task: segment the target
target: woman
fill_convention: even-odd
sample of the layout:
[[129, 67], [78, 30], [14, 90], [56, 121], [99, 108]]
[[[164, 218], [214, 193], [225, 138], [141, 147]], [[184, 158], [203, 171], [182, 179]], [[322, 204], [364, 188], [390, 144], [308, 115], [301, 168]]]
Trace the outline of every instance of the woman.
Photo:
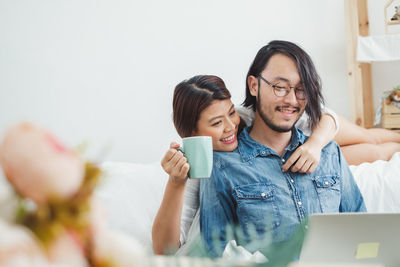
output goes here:
[[[237, 146], [237, 135], [241, 120], [231, 101], [231, 96], [224, 83], [219, 77], [208, 75], [199, 75], [180, 83], [175, 87], [173, 102], [173, 121], [178, 133], [181, 137], [198, 136], [204, 135], [212, 137], [214, 151], [233, 151]], [[154, 222], [152, 231], [153, 249], [156, 254], [163, 254], [169, 249], [176, 249], [185, 243], [189, 228], [193, 231], [199, 231], [198, 220], [198, 209], [199, 203], [198, 196], [199, 180], [188, 180], [187, 175], [190, 166], [181, 152], [177, 150], [179, 144], [171, 143], [170, 148], [166, 153], [161, 162], [163, 169], [168, 173], [169, 177], [161, 205]], [[308, 140], [294, 152], [282, 168], [284, 172], [289, 169], [294, 172], [305, 172], [310, 173], [314, 171], [318, 164], [322, 147], [331, 141], [336, 133], [334, 115], [323, 114]]]

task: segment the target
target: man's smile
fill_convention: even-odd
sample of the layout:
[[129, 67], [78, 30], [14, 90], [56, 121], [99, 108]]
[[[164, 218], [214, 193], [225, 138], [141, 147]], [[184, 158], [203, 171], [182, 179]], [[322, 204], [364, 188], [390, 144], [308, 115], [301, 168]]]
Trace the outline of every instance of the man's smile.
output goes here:
[[283, 115], [283, 117], [290, 119], [296, 116], [300, 112], [300, 108], [298, 107], [282, 106], [278, 106], [274, 109], [279, 112]]

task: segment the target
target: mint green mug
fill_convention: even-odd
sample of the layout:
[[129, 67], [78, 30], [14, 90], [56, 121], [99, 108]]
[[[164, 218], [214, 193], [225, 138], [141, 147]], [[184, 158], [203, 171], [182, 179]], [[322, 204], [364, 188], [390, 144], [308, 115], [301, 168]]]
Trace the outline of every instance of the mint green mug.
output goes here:
[[189, 173], [189, 178], [208, 178], [211, 176], [213, 161], [213, 155], [212, 138], [209, 136], [193, 136], [193, 137], [182, 138], [183, 146], [178, 149], [183, 152], [190, 166]]

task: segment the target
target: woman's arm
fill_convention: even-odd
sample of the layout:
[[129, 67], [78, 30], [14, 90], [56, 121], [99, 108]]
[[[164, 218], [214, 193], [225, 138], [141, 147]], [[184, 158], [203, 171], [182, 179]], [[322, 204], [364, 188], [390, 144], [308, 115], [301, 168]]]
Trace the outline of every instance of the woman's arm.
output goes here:
[[155, 254], [163, 254], [168, 249], [176, 249], [180, 247], [180, 224], [185, 188], [189, 166], [186, 159], [180, 151], [176, 150], [180, 145], [172, 142], [170, 148], [167, 152], [162, 160], [161, 164], [164, 170], [169, 174], [169, 178], [161, 205], [156, 216], [152, 229], [153, 251], [154, 249]]
[[321, 117], [319, 122], [313, 131], [312, 131], [310, 136], [304, 144], [296, 149], [295, 151], [282, 167], [282, 171], [288, 171], [289, 169], [293, 172], [311, 173], [317, 168], [320, 159], [321, 151], [330, 141], [332, 141], [337, 132], [338, 128], [338, 124], [336, 118], [336, 114], [334, 116], [329, 113], [324, 113]]

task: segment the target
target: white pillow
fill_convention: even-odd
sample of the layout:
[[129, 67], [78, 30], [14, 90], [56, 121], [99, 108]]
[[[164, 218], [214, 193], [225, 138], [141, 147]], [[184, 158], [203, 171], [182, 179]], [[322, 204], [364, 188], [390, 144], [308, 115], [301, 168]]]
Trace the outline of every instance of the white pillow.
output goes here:
[[150, 251], [152, 251], [151, 231], [153, 222], [161, 202], [168, 177], [161, 167], [160, 163], [144, 164], [139, 164], [119, 162], [106, 162], [100, 165], [105, 175], [101, 184], [95, 193], [106, 206], [110, 218], [105, 218], [108, 222], [110, 227], [119, 229], [133, 237], [143, 245]]

